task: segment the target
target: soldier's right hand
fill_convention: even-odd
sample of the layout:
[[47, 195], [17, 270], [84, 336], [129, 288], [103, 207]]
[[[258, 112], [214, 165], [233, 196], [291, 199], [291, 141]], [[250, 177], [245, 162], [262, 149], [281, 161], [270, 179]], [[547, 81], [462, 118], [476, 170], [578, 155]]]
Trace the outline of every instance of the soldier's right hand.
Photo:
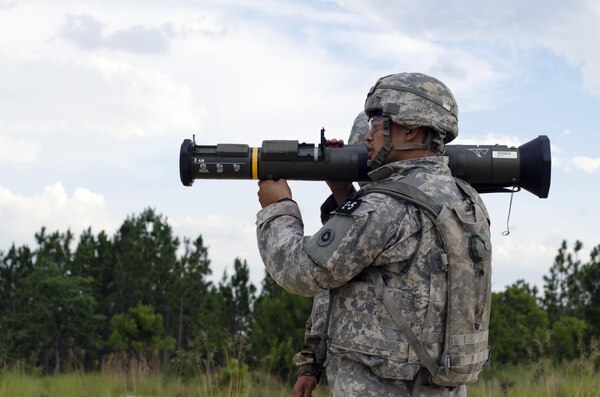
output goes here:
[[287, 198], [292, 199], [292, 193], [290, 188], [285, 179], [279, 179], [277, 180], [262, 180], [258, 182], [259, 189], [258, 194], [260, 204], [262, 208], [281, 200]]

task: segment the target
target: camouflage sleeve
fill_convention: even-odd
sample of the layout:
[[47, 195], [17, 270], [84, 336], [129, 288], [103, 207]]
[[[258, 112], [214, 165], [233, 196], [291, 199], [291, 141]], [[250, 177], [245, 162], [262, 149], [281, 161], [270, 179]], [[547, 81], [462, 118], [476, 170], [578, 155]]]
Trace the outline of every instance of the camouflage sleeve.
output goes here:
[[329, 304], [329, 290], [314, 296], [313, 305], [310, 316], [306, 323], [304, 341], [299, 352], [294, 357], [294, 364], [298, 369], [298, 374], [305, 373], [314, 373], [319, 379], [323, 369], [322, 365], [325, 359], [326, 350], [320, 353], [324, 356], [318, 358], [318, 352], [319, 346], [323, 338], [327, 331], [327, 316]]
[[293, 293], [305, 296], [313, 296], [326, 289], [319, 287], [310, 275], [310, 269], [315, 265], [301, 249], [304, 239], [302, 218], [297, 204], [291, 200], [285, 200], [266, 206], [257, 213], [257, 237], [259, 252], [268, 272], [280, 286]]
[[294, 362], [295, 366], [300, 367], [309, 364], [317, 366], [316, 357], [317, 348], [321, 340], [321, 336], [312, 332], [312, 322], [310, 316], [306, 324], [305, 332], [304, 336], [304, 340], [299, 352], [294, 356]]
[[304, 237], [302, 219], [297, 204], [290, 200], [272, 204], [262, 209], [257, 216], [257, 236], [259, 252], [269, 273], [279, 285], [293, 293], [305, 296], [313, 296], [320, 292], [338, 287], [346, 283], [375, 261], [384, 250], [402, 238], [404, 222], [415, 223], [414, 219], [407, 219], [406, 205], [380, 194], [371, 194], [361, 200], [352, 200], [347, 203], [313, 236]]

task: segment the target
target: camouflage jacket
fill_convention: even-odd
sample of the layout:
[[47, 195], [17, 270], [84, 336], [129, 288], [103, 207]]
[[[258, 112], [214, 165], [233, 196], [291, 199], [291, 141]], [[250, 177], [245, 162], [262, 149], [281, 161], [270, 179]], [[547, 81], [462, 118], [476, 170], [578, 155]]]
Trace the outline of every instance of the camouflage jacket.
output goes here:
[[[429, 278], [428, 269], [410, 268], [411, 261], [417, 250], [421, 238], [423, 223], [419, 210], [414, 206], [384, 194], [372, 193], [350, 201], [335, 211], [333, 216], [314, 236], [304, 236], [302, 218], [297, 205], [292, 201], [277, 202], [264, 208], [257, 214], [257, 235], [259, 250], [268, 272], [278, 284], [291, 292], [305, 296], [312, 296], [334, 289], [331, 318], [329, 325], [329, 352], [363, 363], [380, 377], [400, 379], [412, 379], [420, 366], [415, 356], [410, 354], [408, 345], [391, 320], [386, 310], [375, 297], [372, 284], [362, 272], [370, 266], [379, 266], [387, 285], [394, 290], [410, 322], [418, 324], [430, 305], [440, 305], [436, 298], [428, 295]], [[388, 179], [398, 179], [409, 175], [423, 181], [422, 189], [442, 202], [453, 202], [462, 196], [452, 179], [446, 157], [428, 157], [388, 164], [372, 172], [370, 176], [376, 182]], [[444, 329], [442, 308], [436, 312], [436, 329]]]
[[[314, 296], [311, 313], [306, 323], [305, 328], [304, 340], [300, 350], [294, 357], [294, 364], [298, 369], [297, 374], [310, 373], [314, 374], [319, 378], [321, 377], [323, 361], [318, 363], [317, 354], [321, 341], [326, 333], [328, 305], [329, 305], [329, 290], [318, 294]], [[332, 214], [338, 206], [333, 195], [330, 195], [320, 207], [320, 218], [323, 225], [331, 218]], [[355, 189], [350, 193], [348, 199], [352, 198], [356, 193]], [[324, 360], [326, 357], [318, 358]]]
[[329, 299], [329, 291], [317, 294], [314, 298], [311, 313], [306, 323], [304, 340], [300, 350], [294, 357], [294, 365], [298, 368], [297, 375], [308, 373], [315, 375], [319, 380], [322, 374], [324, 361], [326, 357], [326, 351], [319, 352], [320, 345], [327, 332], [327, 318]]

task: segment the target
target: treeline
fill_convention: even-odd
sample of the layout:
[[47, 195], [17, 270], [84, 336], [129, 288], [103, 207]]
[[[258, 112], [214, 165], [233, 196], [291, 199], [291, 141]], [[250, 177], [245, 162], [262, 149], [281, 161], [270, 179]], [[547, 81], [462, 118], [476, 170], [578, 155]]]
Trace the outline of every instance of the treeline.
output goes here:
[[[146, 208], [142, 213], [128, 217], [112, 237], [101, 231], [95, 235], [89, 228], [76, 239], [70, 231], [49, 233], [44, 227], [35, 235], [36, 247], [14, 246], [0, 253], [0, 367], [20, 366], [45, 373], [56, 373], [75, 369], [96, 370], [116, 362], [122, 365], [141, 361], [158, 370], [183, 376], [231, 368], [259, 368], [286, 378], [293, 372], [292, 358], [302, 342], [305, 322], [310, 312], [311, 300], [286, 293], [266, 275], [259, 289], [250, 282], [246, 260], [234, 259], [232, 275], [225, 273], [217, 284], [208, 280], [211, 273], [208, 251], [200, 235], [194, 239], [176, 237], [164, 216]], [[583, 246], [578, 241], [570, 251], [564, 241], [548, 274], [542, 293], [521, 281], [493, 295], [490, 344], [494, 364], [522, 363], [548, 357], [557, 361], [573, 359], [587, 353], [600, 334], [600, 245], [592, 250], [589, 262], [583, 263], [577, 257]]]
[[[542, 358], [549, 358], [558, 363], [583, 357], [592, 358], [597, 361], [600, 357], [600, 271], [600, 244], [592, 249], [587, 262], [582, 262], [579, 256], [583, 247], [582, 242], [576, 241], [572, 249], [568, 248], [567, 242], [563, 241], [548, 274], [544, 276], [544, 285], [542, 293], [522, 280], [508, 287], [502, 292], [492, 294], [492, 301], [490, 331], [490, 343], [492, 351], [492, 361], [504, 364], [536, 362]], [[600, 362], [595, 363], [600, 367]]]
[[213, 283], [208, 280], [211, 272], [207, 249], [201, 238], [178, 240], [166, 218], [147, 208], [141, 214], [128, 217], [112, 237], [102, 231], [96, 235], [88, 229], [81, 234], [76, 242], [72, 232], [48, 232], [44, 227], [35, 236], [36, 247], [12, 246], [5, 252], [0, 251], [0, 366], [10, 367], [18, 365], [51, 373], [75, 369], [97, 370], [107, 363], [138, 361], [183, 375], [223, 367], [231, 357], [242, 365], [260, 366], [286, 376], [294, 349], [301, 343], [305, 321], [310, 312], [311, 300], [286, 293], [266, 277], [259, 293], [249, 279], [249, 270], [245, 260], [235, 259], [231, 276], [224, 272], [221, 282]]

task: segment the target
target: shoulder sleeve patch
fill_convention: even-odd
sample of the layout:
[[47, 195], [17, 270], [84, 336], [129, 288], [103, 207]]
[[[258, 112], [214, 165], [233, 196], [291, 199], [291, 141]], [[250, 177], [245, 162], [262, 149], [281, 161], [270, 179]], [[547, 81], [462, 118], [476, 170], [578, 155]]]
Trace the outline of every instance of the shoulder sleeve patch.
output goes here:
[[334, 230], [330, 228], [326, 228], [321, 231], [318, 235], [318, 239], [317, 241], [318, 245], [322, 246], [326, 246], [330, 244], [334, 239], [335, 235], [335, 231]]
[[348, 201], [344, 204], [336, 209], [335, 212], [343, 214], [351, 214], [357, 209], [358, 209], [363, 200], [360, 199], [356, 199], [354, 200], [350, 200]]
[[352, 227], [355, 221], [353, 217], [349, 216], [342, 216], [338, 215], [333, 217], [314, 235], [308, 238], [303, 247], [304, 251], [317, 263], [321, 266], [325, 265], [336, 250], [345, 236]]

